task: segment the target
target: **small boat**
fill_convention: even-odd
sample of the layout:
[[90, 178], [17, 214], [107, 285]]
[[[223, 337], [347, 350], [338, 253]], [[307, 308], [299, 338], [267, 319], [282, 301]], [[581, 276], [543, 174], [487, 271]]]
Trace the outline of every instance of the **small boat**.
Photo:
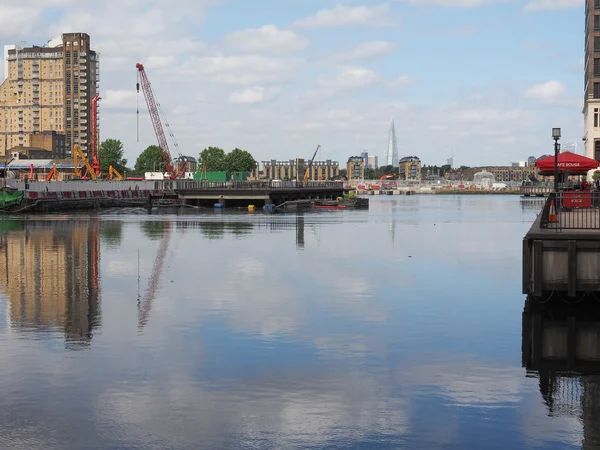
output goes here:
[[336, 210], [341, 209], [346, 209], [346, 205], [332, 204], [313, 204], [311, 208], [318, 209]]

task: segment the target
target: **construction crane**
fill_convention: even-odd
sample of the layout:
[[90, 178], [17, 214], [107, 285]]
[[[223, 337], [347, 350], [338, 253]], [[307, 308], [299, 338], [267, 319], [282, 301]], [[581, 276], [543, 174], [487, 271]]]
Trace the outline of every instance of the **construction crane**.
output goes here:
[[98, 93], [96, 93], [91, 102], [91, 152], [92, 166], [96, 175], [99, 176], [101, 172], [100, 163], [98, 152], [98, 101], [101, 99]]
[[[156, 102], [153, 90], [146, 74], [143, 64], [137, 62], [136, 67], [138, 70], [138, 81], [136, 85], [138, 96], [140, 89], [140, 83], [142, 88], [144, 96], [150, 115], [157, 139], [162, 152], [162, 156], [166, 172], [168, 172], [171, 179], [175, 179], [182, 176], [185, 172], [187, 163], [183, 161], [182, 166], [177, 170], [174, 166], [166, 138], [161, 121], [161, 117], [172, 139], [179, 156], [182, 157], [179, 148], [169, 124], [166, 119], [160, 103]], [[139, 125], [139, 107], [138, 109], [138, 127]]]
[[85, 156], [80, 147], [76, 144], [73, 149], [74, 173], [77, 178], [87, 179], [87, 178], [78, 167], [79, 163], [79, 157], [82, 160], [87, 170], [87, 172], [90, 176], [92, 180], [96, 180], [96, 174], [94, 170]]
[[310, 171], [315, 158], [321, 146], [319, 143], [310, 161], [309, 162], [307, 170], [306, 170], [304, 175], [303, 182], [307, 182], [309, 178], [310, 174]]

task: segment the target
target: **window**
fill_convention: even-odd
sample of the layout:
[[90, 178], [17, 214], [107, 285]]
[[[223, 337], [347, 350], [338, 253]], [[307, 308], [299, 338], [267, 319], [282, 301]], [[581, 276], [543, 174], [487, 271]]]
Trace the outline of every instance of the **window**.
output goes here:
[[594, 51], [595, 53], [599, 53], [600, 51], [600, 38], [599, 36], [595, 36], [594, 39]]
[[600, 9], [600, 0], [594, 0], [594, 9]]
[[595, 140], [594, 145], [594, 147], [595, 159], [600, 161], [600, 140]]
[[596, 99], [600, 99], [600, 83], [595, 82], [594, 84], [593, 82], [593, 98]]
[[596, 129], [599, 125], [599, 110], [600, 109], [596, 108], [594, 110], [594, 126]]
[[594, 29], [596, 30], [600, 30], [600, 15], [594, 15]]

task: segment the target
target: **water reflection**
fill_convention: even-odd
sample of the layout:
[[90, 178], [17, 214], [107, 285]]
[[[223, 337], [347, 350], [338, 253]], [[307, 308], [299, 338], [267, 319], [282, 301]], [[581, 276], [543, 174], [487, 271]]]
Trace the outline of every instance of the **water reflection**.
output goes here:
[[522, 351], [523, 365], [527, 370], [527, 376], [539, 378], [539, 389], [549, 416], [576, 418], [580, 420], [583, 427], [582, 449], [600, 449], [600, 312], [595, 301], [583, 302], [575, 306], [565, 304], [548, 307], [529, 298], [525, 304], [523, 316]]
[[8, 298], [11, 325], [19, 332], [62, 331], [70, 348], [75, 348], [89, 345], [94, 329], [100, 325], [99, 270], [99, 225], [97, 221], [10, 221], [13, 230], [0, 234], [0, 287]]

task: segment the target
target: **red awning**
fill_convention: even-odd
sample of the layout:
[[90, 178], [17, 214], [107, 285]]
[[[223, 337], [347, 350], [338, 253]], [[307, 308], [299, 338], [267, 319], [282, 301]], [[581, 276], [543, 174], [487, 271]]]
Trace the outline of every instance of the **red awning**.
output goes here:
[[[580, 174], [584, 174], [591, 170], [598, 168], [599, 162], [593, 159], [589, 158], [570, 152], [563, 152], [558, 155], [558, 171], [563, 173], [566, 169], [571, 175]], [[546, 158], [536, 161], [535, 165], [539, 168], [541, 174], [554, 174], [554, 155]]]

